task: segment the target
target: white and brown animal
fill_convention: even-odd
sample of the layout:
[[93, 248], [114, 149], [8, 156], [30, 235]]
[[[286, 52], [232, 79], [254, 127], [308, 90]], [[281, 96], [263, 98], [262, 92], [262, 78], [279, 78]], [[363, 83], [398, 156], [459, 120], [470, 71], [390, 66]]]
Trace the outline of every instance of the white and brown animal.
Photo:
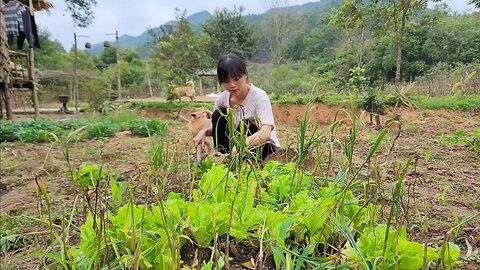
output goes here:
[[[211, 120], [212, 112], [209, 110], [200, 110], [192, 113], [190, 118], [188, 119], [180, 115], [180, 117], [188, 122], [188, 127], [193, 137], [197, 135], [200, 130], [211, 127]], [[196, 149], [196, 159], [197, 165], [200, 163], [204, 156], [212, 150], [212, 146], [206, 139], [202, 144], [198, 145]], [[205, 147], [204, 149], [203, 144]]]
[[180, 86], [175, 88], [174, 91], [175, 94], [178, 98], [180, 102], [182, 101], [181, 98], [183, 96], [189, 97], [191, 101], [195, 101], [195, 91], [194, 86], [195, 86], [193, 81], [187, 81], [186, 84], [186, 86]]

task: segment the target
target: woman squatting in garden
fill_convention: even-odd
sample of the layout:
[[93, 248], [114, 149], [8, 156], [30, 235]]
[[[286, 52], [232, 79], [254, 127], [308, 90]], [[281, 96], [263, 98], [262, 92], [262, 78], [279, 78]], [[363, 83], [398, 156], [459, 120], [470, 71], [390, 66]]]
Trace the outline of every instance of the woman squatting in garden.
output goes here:
[[201, 130], [194, 138], [194, 142], [196, 146], [202, 143], [206, 136], [213, 136], [214, 146], [216, 150], [223, 154], [229, 153], [233, 156], [237, 156], [237, 150], [230, 140], [232, 134], [229, 130], [228, 116], [230, 110], [233, 117], [234, 125], [238, 131], [244, 130], [246, 133], [245, 147], [252, 153], [257, 153], [257, 157], [263, 161], [270, 154], [274, 152], [281, 146], [278, 139], [270, 100], [266, 92], [249, 82], [246, 62], [234, 53], [230, 53], [221, 57], [217, 65], [217, 77], [222, 88], [225, 89], [216, 99], [212, 116], [212, 127]]

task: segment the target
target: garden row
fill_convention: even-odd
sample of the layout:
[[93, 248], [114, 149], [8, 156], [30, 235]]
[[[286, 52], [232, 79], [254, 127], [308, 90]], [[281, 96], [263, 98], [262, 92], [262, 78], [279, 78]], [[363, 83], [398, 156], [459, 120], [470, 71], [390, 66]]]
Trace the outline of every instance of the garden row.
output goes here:
[[[130, 197], [128, 204], [118, 207], [128, 188], [124, 185], [120, 186], [115, 180], [111, 179], [112, 197], [106, 213], [95, 213], [91, 211], [81, 229], [80, 245], [70, 248], [62, 260], [56, 261], [75, 269], [88, 269], [105, 267], [135, 269], [190, 269], [183, 260], [182, 247], [190, 245], [212, 251], [210, 258], [200, 262], [202, 269], [214, 269], [214, 264], [222, 269], [230, 255], [228, 246], [242, 243], [258, 252], [257, 265], [261, 270], [266, 258], [273, 258], [276, 269], [422, 269], [423, 265], [442, 264], [447, 270], [455, 265], [460, 254], [459, 247], [450, 242], [438, 247], [427, 247], [422, 244], [408, 240], [405, 227], [395, 226], [392, 220], [383, 225], [379, 216], [380, 206], [355, 196], [364, 189], [359, 185], [350, 185], [347, 180], [347, 172], [339, 173], [335, 179], [328, 180], [316, 178], [307, 172], [301, 172], [294, 163], [283, 164], [272, 160], [261, 170], [245, 165], [235, 173], [222, 165], [210, 164], [193, 191], [191, 200], [185, 200], [179, 193], [169, 193], [167, 200], [158, 199], [158, 203], [147, 205], [136, 205]], [[103, 181], [105, 174], [101, 168], [95, 167], [79, 178], [91, 179], [79, 184], [85, 188], [93, 188], [99, 185], [89, 181]]]
[[0, 121], [0, 142], [6, 142], [19, 141], [27, 143], [35, 143], [50, 142], [55, 140], [55, 138], [68, 136], [77, 141], [92, 139], [98, 139], [111, 137], [117, 132], [123, 130], [130, 130], [134, 136], [139, 136], [146, 137], [154, 134], [166, 132], [167, 124], [158, 119], [154, 119], [139, 117], [119, 117], [83, 118], [74, 118], [61, 121], [56, 121], [48, 119], [37, 119], [20, 122], [8, 121]]

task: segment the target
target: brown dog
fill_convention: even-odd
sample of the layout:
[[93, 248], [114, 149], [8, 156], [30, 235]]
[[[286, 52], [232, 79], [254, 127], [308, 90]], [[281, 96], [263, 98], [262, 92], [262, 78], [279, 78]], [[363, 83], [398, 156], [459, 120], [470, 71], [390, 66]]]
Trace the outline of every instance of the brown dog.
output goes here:
[[186, 84], [186, 86], [182, 86], [176, 87], [174, 91], [180, 102], [182, 101], [181, 98], [183, 96], [189, 97], [191, 101], [195, 101], [195, 95], [194, 82], [192, 81], [187, 81]]
[[[192, 134], [192, 136], [196, 136], [200, 130], [211, 127], [211, 118], [212, 112], [209, 110], [201, 110], [191, 113], [190, 119], [186, 119], [185, 117], [181, 116], [180, 117], [188, 122], [188, 127]], [[196, 161], [198, 165], [204, 157], [206, 153], [210, 152], [212, 148], [211, 144], [206, 140], [200, 144], [196, 148]]]

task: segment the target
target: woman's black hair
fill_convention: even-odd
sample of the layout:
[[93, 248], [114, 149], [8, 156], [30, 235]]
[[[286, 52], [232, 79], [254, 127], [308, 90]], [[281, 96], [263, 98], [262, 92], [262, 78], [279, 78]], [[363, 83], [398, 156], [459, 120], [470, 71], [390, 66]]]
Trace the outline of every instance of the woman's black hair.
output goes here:
[[230, 78], [238, 78], [244, 75], [248, 75], [246, 62], [239, 56], [233, 53], [228, 53], [220, 58], [217, 65], [217, 76], [220, 83], [226, 82]]

